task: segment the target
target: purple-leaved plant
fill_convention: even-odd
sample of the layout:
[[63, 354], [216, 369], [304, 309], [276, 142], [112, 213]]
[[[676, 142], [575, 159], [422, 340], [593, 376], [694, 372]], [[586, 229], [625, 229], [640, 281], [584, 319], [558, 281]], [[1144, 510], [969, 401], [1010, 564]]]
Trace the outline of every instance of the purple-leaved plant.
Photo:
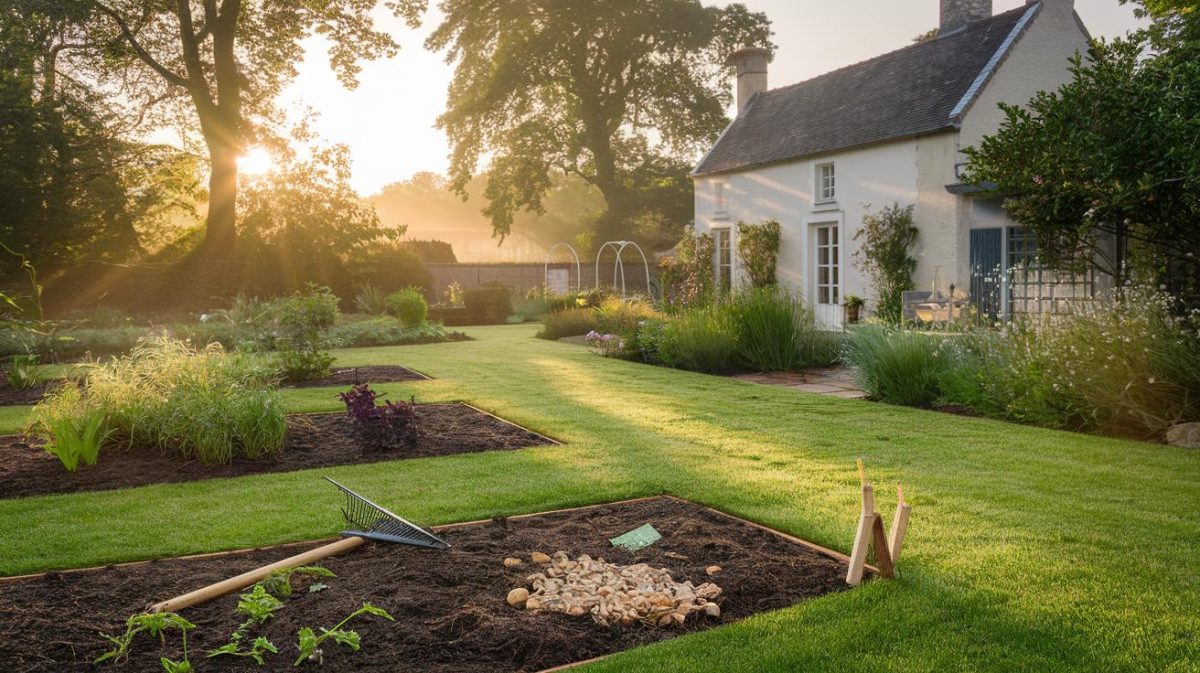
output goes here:
[[384, 401], [382, 405], [376, 405], [377, 393], [371, 390], [368, 384], [355, 385], [349, 392], [340, 393], [338, 397], [346, 404], [347, 413], [354, 421], [359, 435], [369, 447], [385, 449], [403, 445], [410, 448], [415, 446], [417, 439], [417, 428], [414, 403]]

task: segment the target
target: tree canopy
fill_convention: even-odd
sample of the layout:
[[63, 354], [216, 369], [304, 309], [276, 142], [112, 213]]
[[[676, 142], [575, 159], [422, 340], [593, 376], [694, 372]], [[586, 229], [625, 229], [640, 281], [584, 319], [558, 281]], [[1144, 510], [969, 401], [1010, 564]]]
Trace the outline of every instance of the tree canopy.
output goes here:
[[[303, 56], [302, 40], [316, 33], [327, 38], [331, 65], [345, 86], [355, 87], [360, 60], [393, 55], [399, 47], [389, 34], [376, 29], [371, 14], [377, 3], [372, 0], [297, 0], [289, 3], [264, 0], [84, 0], [80, 5], [88, 10], [86, 24], [102, 38], [99, 66], [112, 84], [155, 115], [173, 116], [176, 122], [198, 130], [210, 157], [206, 246], [217, 257], [231, 256], [236, 238], [237, 158], [249, 143], [270, 141], [270, 123], [277, 117], [273, 101], [286, 83], [292, 79]], [[385, 7], [415, 26], [427, 0], [387, 0]]]
[[516, 213], [523, 208], [539, 212], [556, 175], [576, 175], [598, 188], [608, 207], [598, 226], [602, 238], [623, 238], [635, 230], [635, 219], [657, 201], [662, 189], [678, 189], [678, 183], [662, 180], [662, 166], [674, 160], [672, 170], [687, 178], [680, 160], [709, 145], [728, 121], [725, 110], [730, 102], [726, 56], [742, 45], [769, 46], [770, 30], [766, 15], [749, 12], [743, 4], [707, 8], [697, 0], [610, 0], [602, 3], [579, 0], [443, 0], [440, 7], [446, 18], [426, 42], [429, 49], [446, 50], [447, 61], [456, 64], [445, 111], [438, 123], [452, 142], [451, 180], [461, 194], [489, 156], [485, 211], [499, 237], [509, 233]]
[[997, 132], [966, 152], [970, 160], [965, 180], [994, 186], [994, 192], [1006, 195], [1006, 211], [1036, 235], [1041, 262], [1055, 268], [1075, 271], [1091, 264], [1123, 281], [1132, 272], [1172, 284], [1175, 291], [1194, 292], [1200, 282], [1200, 89], [1200, 45], [1197, 12], [1173, 8], [1184, 3], [1162, 1], [1149, 8], [1155, 24], [1124, 39], [1095, 42], [1088, 57], [1075, 60], [1072, 80], [1056, 91], [1039, 93], [1025, 106], [1003, 105], [1005, 119]]

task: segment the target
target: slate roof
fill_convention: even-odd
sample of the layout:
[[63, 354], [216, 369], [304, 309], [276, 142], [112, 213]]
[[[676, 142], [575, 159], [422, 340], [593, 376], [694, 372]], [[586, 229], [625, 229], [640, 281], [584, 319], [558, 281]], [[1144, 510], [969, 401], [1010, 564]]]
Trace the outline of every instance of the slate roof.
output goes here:
[[828, 73], [806, 81], [761, 93], [752, 99], [747, 110], [732, 122], [694, 171], [694, 175], [729, 172], [882, 141], [953, 129], [973, 96], [981, 88], [1018, 33], [1041, 5], [1025, 6], [972, 23], [951, 33]]

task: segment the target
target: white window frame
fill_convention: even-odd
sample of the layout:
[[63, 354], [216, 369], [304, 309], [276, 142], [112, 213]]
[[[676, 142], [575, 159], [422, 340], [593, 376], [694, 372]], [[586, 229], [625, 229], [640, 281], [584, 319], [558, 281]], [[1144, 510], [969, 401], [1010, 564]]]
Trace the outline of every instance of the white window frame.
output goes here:
[[[719, 227], [710, 229], [713, 237], [714, 253], [714, 284], [718, 293], [723, 293], [732, 289], [733, 279], [733, 243], [731, 227]], [[728, 259], [722, 260], [722, 241], [728, 254]], [[727, 270], [727, 284], [722, 275], [722, 268]]]
[[718, 178], [714, 182], [714, 219], [728, 219], [728, 200], [729, 184], [727, 180]]
[[[827, 204], [836, 202], [836, 168], [834, 162], [824, 162], [814, 165], [814, 204]], [[828, 174], [825, 173], [828, 168]]]
[[[840, 305], [842, 298], [841, 292], [843, 271], [841, 261], [842, 247], [844, 243], [840, 223], [836, 221], [828, 221], [813, 224], [813, 250], [812, 254], [813, 274], [813, 304], [835, 306]], [[824, 283], [821, 275], [822, 269], [827, 271]], [[827, 237], [825, 243], [821, 242], [823, 232]], [[822, 262], [822, 252], [826, 253], [824, 262]], [[826, 293], [823, 298], [822, 291]]]

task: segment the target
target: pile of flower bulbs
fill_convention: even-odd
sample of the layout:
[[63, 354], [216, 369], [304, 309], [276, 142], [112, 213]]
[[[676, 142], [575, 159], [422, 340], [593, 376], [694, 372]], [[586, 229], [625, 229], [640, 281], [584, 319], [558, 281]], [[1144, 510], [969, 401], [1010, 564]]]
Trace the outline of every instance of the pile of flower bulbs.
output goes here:
[[515, 607], [522, 607], [526, 610], [556, 612], [578, 617], [589, 615], [600, 624], [630, 624], [636, 621], [658, 626], [682, 625], [691, 613], [703, 613], [710, 617], [720, 617], [720, 607], [712, 601], [722, 592], [720, 586], [707, 582], [695, 587], [691, 582], [676, 583], [666, 569], [654, 568], [644, 563], [626, 566], [606, 562], [584, 554], [573, 560], [564, 552], [559, 551], [551, 557], [538, 553], [532, 555], [533, 562], [541, 567], [539, 571], [526, 577], [533, 589], [518, 588], [509, 593], [508, 602]]

